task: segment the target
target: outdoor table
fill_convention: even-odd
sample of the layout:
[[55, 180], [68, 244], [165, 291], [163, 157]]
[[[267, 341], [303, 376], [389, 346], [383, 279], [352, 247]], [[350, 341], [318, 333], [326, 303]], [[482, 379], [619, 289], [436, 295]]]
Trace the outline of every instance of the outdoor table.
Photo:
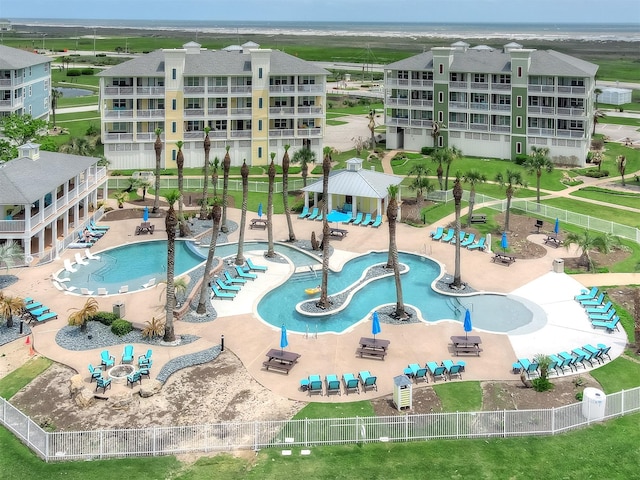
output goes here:
[[332, 236], [336, 236], [343, 237], [347, 236], [348, 232], [348, 230], [339, 228], [330, 228], [330, 235]]
[[279, 361], [277, 362], [288, 364], [292, 364], [296, 363], [298, 359], [301, 355], [293, 352], [282, 350], [284, 349], [272, 349], [266, 354], [270, 362], [274, 360]]
[[458, 355], [461, 353], [474, 353], [479, 356], [482, 349], [479, 345], [483, 342], [479, 336], [451, 336], [450, 338], [452, 343], [455, 354]]
[[250, 228], [266, 228], [267, 224], [267, 219], [257, 218], [255, 218], [251, 220], [250, 224]]
[[555, 235], [551, 234], [547, 236], [547, 237], [544, 241], [545, 244], [552, 246], [556, 248], [562, 245], [562, 242], [560, 238]]
[[379, 350], [386, 351], [389, 346], [390, 342], [389, 340], [364, 337], [361, 337], [359, 342], [360, 346], [364, 349]]

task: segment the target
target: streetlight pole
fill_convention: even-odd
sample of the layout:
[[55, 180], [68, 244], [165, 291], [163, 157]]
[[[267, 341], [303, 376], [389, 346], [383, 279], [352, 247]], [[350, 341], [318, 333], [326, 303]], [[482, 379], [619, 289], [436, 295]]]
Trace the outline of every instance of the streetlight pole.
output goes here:
[[96, 57], [96, 29], [95, 27], [93, 28], [94, 34], [94, 39], [93, 43], [94, 57]]

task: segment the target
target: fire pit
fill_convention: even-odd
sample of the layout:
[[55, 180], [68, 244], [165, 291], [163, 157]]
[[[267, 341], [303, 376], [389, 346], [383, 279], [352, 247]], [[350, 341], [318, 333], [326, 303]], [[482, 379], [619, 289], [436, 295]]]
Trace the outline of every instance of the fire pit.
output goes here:
[[124, 383], [128, 375], [134, 372], [135, 369], [133, 365], [124, 364], [113, 367], [109, 371], [109, 376], [113, 381], [115, 383]]

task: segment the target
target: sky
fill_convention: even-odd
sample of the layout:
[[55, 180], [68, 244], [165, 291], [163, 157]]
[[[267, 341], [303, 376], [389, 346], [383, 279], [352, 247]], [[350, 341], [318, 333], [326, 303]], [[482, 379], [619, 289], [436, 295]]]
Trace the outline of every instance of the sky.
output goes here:
[[0, 0], [0, 18], [113, 19], [243, 21], [349, 21], [480, 23], [637, 23], [640, 30], [640, 0], [511, 0], [106, 0]]

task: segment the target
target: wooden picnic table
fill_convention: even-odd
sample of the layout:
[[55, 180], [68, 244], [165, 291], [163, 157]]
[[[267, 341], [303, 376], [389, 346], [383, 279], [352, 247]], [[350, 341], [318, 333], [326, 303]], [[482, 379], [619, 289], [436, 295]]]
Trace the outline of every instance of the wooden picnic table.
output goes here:
[[515, 257], [501, 253], [495, 253], [492, 259], [493, 263], [500, 263], [505, 264], [508, 266], [516, 261]]
[[346, 237], [348, 233], [348, 230], [339, 228], [330, 228], [330, 236], [342, 237]]
[[153, 225], [149, 222], [142, 222], [140, 226], [136, 227], [135, 235], [136, 234], [137, 235], [149, 233], [149, 234], [153, 234], [155, 226]]
[[549, 234], [544, 241], [544, 244], [546, 244], [554, 247], [557, 248], [562, 245], [562, 241], [558, 236], [553, 234]]
[[265, 229], [267, 226], [267, 219], [257, 218], [255, 218], [250, 221], [250, 223], [249, 227], [252, 229], [256, 228], [260, 228]]
[[360, 347], [355, 351], [361, 357], [367, 356], [377, 358], [384, 360], [384, 357], [388, 354], [387, 350], [390, 344], [389, 340], [382, 339], [378, 339], [366, 337], [361, 337], [359, 341]]
[[451, 336], [450, 339], [453, 346], [454, 353], [455, 353], [457, 357], [460, 353], [475, 353], [478, 357], [482, 351], [481, 345], [482, 341], [480, 336]]
[[271, 349], [267, 354], [268, 359], [263, 362], [263, 366], [268, 370], [271, 368], [277, 370], [283, 371], [288, 374], [289, 371], [294, 367], [301, 355], [299, 354], [281, 349]]

